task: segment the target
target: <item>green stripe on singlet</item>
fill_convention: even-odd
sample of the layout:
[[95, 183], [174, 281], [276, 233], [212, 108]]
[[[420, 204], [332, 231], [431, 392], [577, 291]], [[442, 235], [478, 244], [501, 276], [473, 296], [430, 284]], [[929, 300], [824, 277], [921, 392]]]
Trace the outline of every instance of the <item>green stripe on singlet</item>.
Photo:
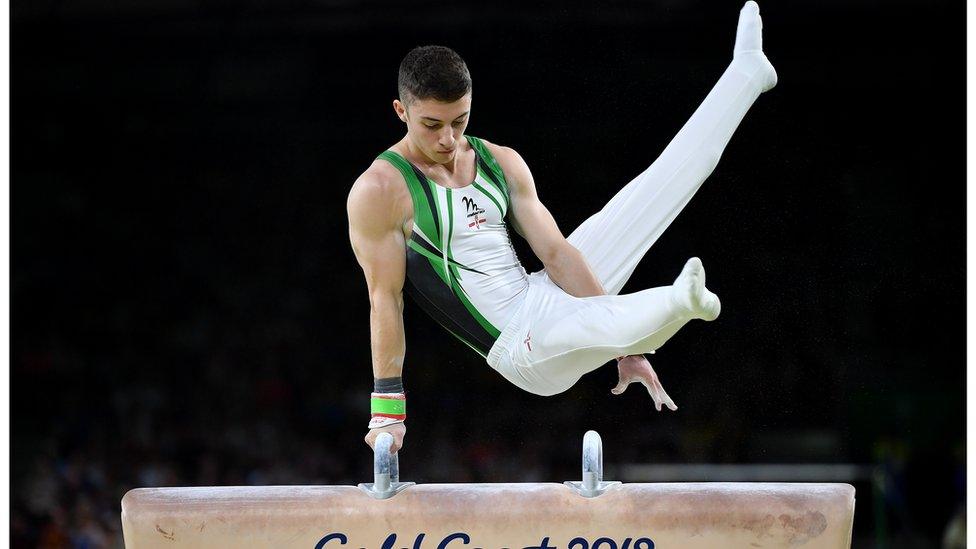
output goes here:
[[499, 211], [502, 218], [504, 218], [507, 212], [505, 208], [503, 208], [489, 191], [476, 182], [472, 184], [476, 189], [480, 191], [485, 195], [495, 204]]
[[492, 337], [496, 338], [500, 335], [500, 331], [485, 318], [469, 300], [466, 293], [460, 283], [459, 276], [456, 267], [451, 266], [452, 280], [452, 288], [455, 294], [472, 316]]
[[433, 240], [432, 244], [438, 248], [442, 247], [438, 213], [438, 209], [434, 195], [434, 190], [430, 188], [431, 183], [425, 177], [421, 179], [415, 171], [414, 167], [404, 158], [394, 151], [386, 150], [377, 157], [387, 161], [399, 170], [405, 180], [414, 205], [414, 224], [419, 226], [422, 232]]
[[497, 161], [482, 140], [473, 136], [466, 136], [469, 142], [478, 154], [479, 161], [477, 167], [482, 174], [485, 180], [495, 187], [506, 200], [506, 205], [510, 205], [510, 199], [508, 185], [503, 171]]
[[[448, 260], [452, 260], [451, 245], [453, 234], [454, 223], [453, 208], [453, 203], [452, 188], [445, 188], [445, 198], [447, 205], [447, 213], [446, 222], [448, 226], [448, 232], [446, 240], [446, 245], [445, 249]], [[456, 269], [452, 269], [449, 273], [449, 277], [453, 274], [456, 278]]]
[[497, 180], [494, 174], [484, 161], [480, 161], [477, 166], [478, 172], [485, 181], [494, 188], [508, 201], [508, 196], [506, 191]]

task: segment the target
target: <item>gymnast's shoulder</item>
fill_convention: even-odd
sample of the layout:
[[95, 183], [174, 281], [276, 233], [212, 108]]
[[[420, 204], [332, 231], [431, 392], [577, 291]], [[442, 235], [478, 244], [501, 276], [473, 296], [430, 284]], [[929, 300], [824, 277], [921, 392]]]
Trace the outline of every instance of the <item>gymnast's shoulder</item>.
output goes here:
[[377, 158], [353, 183], [347, 196], [347, 210], [351, 223], [358, 219], [378, 218], [400, 221], [408, 217], [412, 209], [409, 191], [402, 176], [395, 166], [384, 160]]
[[527, 181], [531, 181], [531, 174], [527, 164], [523, 158], [514, 148], [493, 143], [483, 138], [479, 138], [501, 167], [507, 182], [512, 185], [517, 185], [521, 182]]

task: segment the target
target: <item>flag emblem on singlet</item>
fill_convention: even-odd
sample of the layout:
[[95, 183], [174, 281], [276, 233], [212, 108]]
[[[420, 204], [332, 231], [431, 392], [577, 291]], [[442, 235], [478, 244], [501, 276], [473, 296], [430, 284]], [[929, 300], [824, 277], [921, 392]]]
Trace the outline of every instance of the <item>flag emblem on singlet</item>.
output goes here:
[[468, 227], [471, 228], [479, 229], [481, 224], [486, 222], [486, 218], [482, 216], [485, 212], [484, 208], [479, 208], [472, 198], [467, 197], [463, 197], [462, 202], [465, 206], [467, 211]]

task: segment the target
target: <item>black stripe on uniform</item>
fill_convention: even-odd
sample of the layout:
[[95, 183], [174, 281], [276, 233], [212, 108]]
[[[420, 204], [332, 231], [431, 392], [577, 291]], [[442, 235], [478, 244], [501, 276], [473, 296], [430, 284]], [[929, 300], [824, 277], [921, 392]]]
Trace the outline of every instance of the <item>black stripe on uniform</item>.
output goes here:
[[433, 272], [429, 260], [415, 250], [407, 248], [407, 278], [405, 290], [423, 310], [437, 322], [452, 332], [461, 336], [486, 357], [495, 340], [471, 314], [450, 288]]

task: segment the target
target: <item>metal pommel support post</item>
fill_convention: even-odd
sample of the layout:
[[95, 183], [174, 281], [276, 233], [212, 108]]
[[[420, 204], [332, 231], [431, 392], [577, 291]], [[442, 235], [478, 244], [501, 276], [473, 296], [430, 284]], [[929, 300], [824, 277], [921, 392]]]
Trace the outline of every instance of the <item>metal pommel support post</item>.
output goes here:
[[[410, 482], [399, 482], [398, 455], [389, 453], [394, 440], [390, 433], [380, 433], [374, 445], [374, 483], [360, 483], [358, 487], [375, 499], [388, 499], [416, 483]], [[603, 481], [603, 462], [602, 439], [596, 431], [590, 430], [585, 433], [583, 441], [582, 460], [582, 481], [567, 481], [563, 482], [583, 497], [596, 497], [606, 492], [610, 487], [622, 484], [618, 481]]]
[[391, 454], [390, 450], [394, 441], [392, 434], [383, 432], [377, 437], [374, 446], [374, 483], [361, 483], [357, 486], [375, 499], [387, 499], [400, 492], [409, 486], [414, 485], [414, 482], [399, 482], [398, 454]]
[[622, 483], [618, 481], [603, 481], [603, 462], [602, 439], [596, 431], [590, 430], [584, 434], [582, 456], [582, 482], [576, 481], [565, 481], [564, 484], [569, 486], [585, 497], [596, 497], [607, 491], [611, 487]]

